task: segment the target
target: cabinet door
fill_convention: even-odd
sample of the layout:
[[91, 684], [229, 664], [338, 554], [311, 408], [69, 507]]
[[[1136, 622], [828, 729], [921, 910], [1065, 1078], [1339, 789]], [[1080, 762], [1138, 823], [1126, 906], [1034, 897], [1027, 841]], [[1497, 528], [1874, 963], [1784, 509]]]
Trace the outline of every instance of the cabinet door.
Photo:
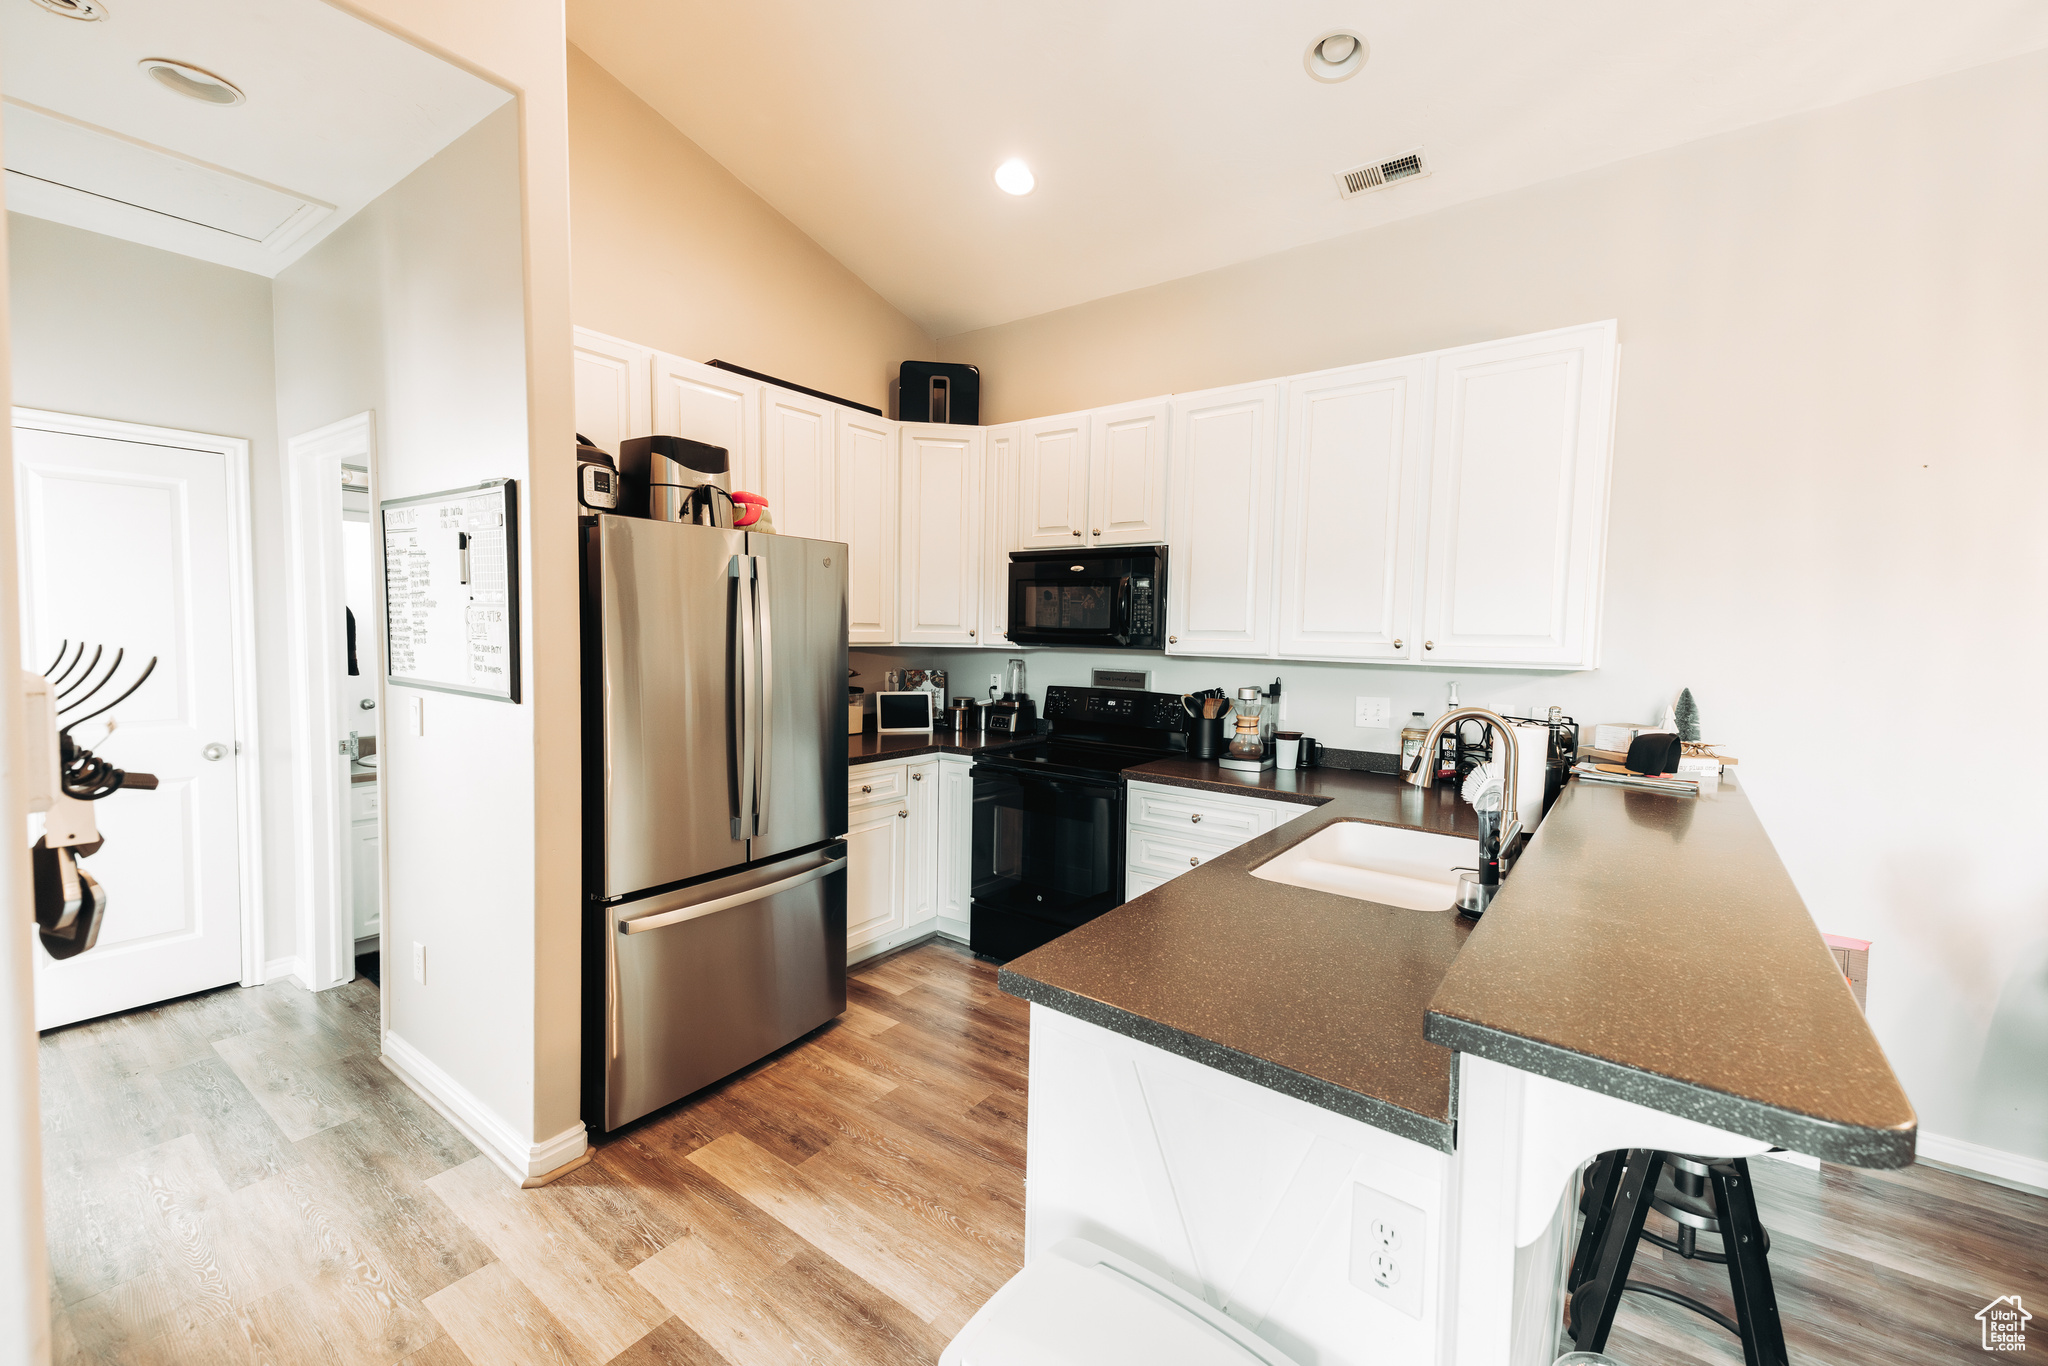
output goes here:
[[575, 424], [578, 433], [615, 458], [624, 439], [648, 435], [652, 430], [651, 382], [654, 352], [650, 349], [578, 327], [574, 331]]
[[763, 386], [757, 381], [693, 361], [657, 352], [653, 357], [654, 433], [690, 438], [727, 449], [731, 484], [732, 490], [760, 491], [759, 428]]
[[903, 424], [900, 429], [902, 619], [898, 639], [903, 643], [970, 645], [977, 643], [981, 607], [980, 534], [984, 518], [980, 500], [983, 429], [944, 424]]
[[963, 941], [970, 939], [971, 884], [974, 796], [971, 761], [942, 759], [938, 766], [936, 841], [936, 908], [939, 931]]
[[908, 805], [884, 803], [851, 809], [847, 837], [847, 912], [849, 952], [904, 928]]
[[1083, 413], [1042, 419], [1020, 424], [1019, 478], [1020, 548], [1024, 549], [1050, 549], [1069, 548], [1086, 543], [1087, 525], [1089, 414]]
[[774, 527], [780, 534], [837, 541], [837, 467], [834, 457], [837, 404], [770, 385], [764, 387], [760, 475], [756, 491], [769, 500]]
[[1430, 420], [1427, 357], [1412, 357], [1289, 381], [1282, 509], [1279, 654], [1285, 657], [1322, 657], [1364, 660], [1406, 660], [1421, 654], [1416, 615], [1427, 490]]
[[939, 761], [935, 759], [911, 764], [909, 769], [910, 791], [908, 802], [904, 926], [909, 930], [923, 925], [937, 914], [938, 881], [937, 876], [939, 810]]
[[1165, 541], [1167, 489], [1167, 443], [1171, 401], [1160, 399], [1097, 410], [1092, 414], [1089, 452], [1088, 541], [1096, 545], [1157, 544]]
[[1597, 664], [1614, 385], [1615, 325], [1612, 321], [1439, 353], [1436, 359], [1428, 544], [1420, 661], [1441, 664], [1515, 664], [1588, 668]]
[[1269, 656], [1274, 647], [1273, 537], [1283, 386], [1275, 381], [1176, 397], [1171, 410], [1168, 653], [1226, 656]]
[[849, 546], [849, 644], [886, 645], [895, 643], [898, 570], [898, 456], [894, 422], [849, 410], [839, 410], [837, 436], [839, 491], [838, 538]]
[[1013, 425], [988, 429], [985, 434], [987, 486], [984, 498], [982, 605], [978, 641], [985, 647], [1007, 648], [1009, 558], [1012, 551], [1023, 548], [1019, 542], [1017, 505], [1018, 501], [1020, 427]]

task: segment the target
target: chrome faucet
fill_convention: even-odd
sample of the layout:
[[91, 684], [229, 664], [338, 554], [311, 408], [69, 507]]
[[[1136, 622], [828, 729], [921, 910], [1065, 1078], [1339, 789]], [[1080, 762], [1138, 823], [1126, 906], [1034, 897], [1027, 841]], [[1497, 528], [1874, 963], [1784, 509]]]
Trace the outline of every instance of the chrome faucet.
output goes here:
[[1512, 849], [1521, 832], [1517, 804], [1518, 776], [1518, 748], [1505, 718], [1487, 708], [1464, 705], [1447, 711], [1432, 724], [1418, 750], [1415, 769], [1405, 779], [1414, 786], [1426, 787], [1435, 779], [1437, 747], [1444, 732], [1466, 720], [1477, 720], [1498, 733], [1502, 760], [1502, 807], [1490, 850], [1484, 819], [1481, 828], [1478, 906], [1467, 908], [1474, 913], [1484, 910], [1512, 862]]

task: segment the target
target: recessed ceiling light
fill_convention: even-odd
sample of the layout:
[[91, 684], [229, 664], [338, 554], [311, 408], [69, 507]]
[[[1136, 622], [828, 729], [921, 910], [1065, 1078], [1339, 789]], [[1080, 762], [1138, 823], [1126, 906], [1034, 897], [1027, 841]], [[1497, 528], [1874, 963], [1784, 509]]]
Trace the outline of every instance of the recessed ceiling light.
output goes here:
[[1035, 177], [1027, 164], [1020, 158], [1012, 158], [1002, 163], [995, 171], [994, 178], [999, 188], [1012, 195], [1019, 196], [1028, 194], [1035, 188]]
[[1335, 31], [1324, 35], [1310, 44], [1305, 56], [1305, 67], [1312, 78], [1325, 83], [1339, 82], [1355, 74], [1363, 65], [1368, 55], [1368, 46], [1360, 36], [1347, 31]]
[[222, 78], [189, 64], [170, 59], [147, 58], [138, 63], [142, 70], [168, 89], [192, 99], [218, 106], [240, 105], [246, 97], [241, 90]]
[[81, 20], [94, 21], [106, 19], [107, 15], [106, 7], [95, 0], [35, 0], [42, 8], [64, 17]]

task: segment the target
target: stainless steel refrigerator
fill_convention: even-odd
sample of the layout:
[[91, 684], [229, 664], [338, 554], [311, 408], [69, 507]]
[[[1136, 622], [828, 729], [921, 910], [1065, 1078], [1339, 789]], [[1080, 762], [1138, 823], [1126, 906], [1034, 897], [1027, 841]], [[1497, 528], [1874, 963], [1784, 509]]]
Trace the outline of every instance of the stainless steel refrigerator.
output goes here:
[[585, 1117], [599, 1131], [612, 1130], [744, 1067], [844, 1012], [846, 944], [846, 547], [838, 543], [601, 514], [585, 523], [583, 563]]

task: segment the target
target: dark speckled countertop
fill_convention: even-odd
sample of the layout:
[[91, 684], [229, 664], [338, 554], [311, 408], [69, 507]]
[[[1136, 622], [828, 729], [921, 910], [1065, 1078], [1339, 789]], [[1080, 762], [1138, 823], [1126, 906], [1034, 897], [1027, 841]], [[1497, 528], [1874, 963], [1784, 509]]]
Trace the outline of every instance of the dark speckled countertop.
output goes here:
[[1311, 804], [1318, 808], [1006, 965], [1000, 979], [1007, 991], [1447, 1152], [1455, 1138], [1455, 1049], [1836, 1161], [1863, 1166], [1904, 1166], [1913, 1156], [1915, 1116], [1746, 798], [1730, 785], [1708, 798], [1678, 798], [1572, 783], [1540, 827], [1482, 922], [1389, 907], [1254, 878], [1248, 871], [1338, 819], [1475, 836], [1472, 812], [1447, 789], [1412, 789], [1392, 777], [1327, 769], [1246, 777], [1194, 760], [1166, 760], [1127, 771], [1129, 779]]
[[928, 733], [879, 735], [871, 729], [848, 737], [848, 763], [853, 765], [937, 754], [971, 755], [997, 752], [1036, 742], [1042, 736], [971, 733], [963, 737], [950, 731], [938, 730]]

